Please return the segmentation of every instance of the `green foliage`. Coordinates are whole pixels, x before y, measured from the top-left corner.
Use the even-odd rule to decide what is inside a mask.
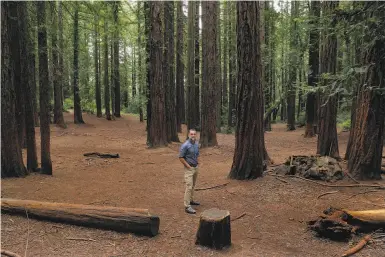
[[[67,112],[71,109],[75,108],[74,107],[74,105],[73,98],[66,98],[65,100],[64,98],[63,106],[63,110]]]
[[[337,116],[337,127],[338,127],[344,130],[349,130],[351,125],[351,115],[350,111],[343,111],[345,112],[340,112]]]

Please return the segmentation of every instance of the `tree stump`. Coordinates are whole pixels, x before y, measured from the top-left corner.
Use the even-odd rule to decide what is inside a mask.
[[[221,210],[214,208],[205,211],[201,214],[198,231],[197,231],[195,244],[211,247],[217,249],[221,249],[224,247],[231,245],[231,234],[230,219],[230,215],[229,211],[225,210]]]

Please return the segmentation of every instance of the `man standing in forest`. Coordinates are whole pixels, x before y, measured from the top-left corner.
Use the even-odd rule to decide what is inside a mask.
[[[196,141],[196,129],[190,129],[188,138],[181,146],[179,155],[179,159],[184,166],[184,175],[186,186],[184,197],[184,201],[185,211],[190,214],[194,214],[197,212],[190,205],[199,205],[198,202],[193,201],[193,192],[195,187],[198,174],[198,165],[199,149],[198,144]]]

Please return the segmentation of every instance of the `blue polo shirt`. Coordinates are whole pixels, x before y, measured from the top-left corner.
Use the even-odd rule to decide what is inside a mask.
[[[198,144],[197,142],[193,143],[188,139],[188,140],[184,142],[181,146],[179,154],[179,158],[184,158],[189,165],[193,167],[195,167],[198,165],[198,161],[197,159],[199,155],[199,149]]]

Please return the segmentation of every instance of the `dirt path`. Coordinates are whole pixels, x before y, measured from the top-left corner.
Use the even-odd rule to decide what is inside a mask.
[[[145,124],[139,122],[137,117],[129,115],[115,121],[110,121],[90,115],[84,114],[85,125],[75,125],[69,122],[66,130],[52,126],[51,152],[54,173],[52,177],[34,174],[22,179],[2,179],[2,197],[48,201],[145,208],[160,216],[161,222],[160,233],[156,238],[139,237],[134,235],[39,221],[6,215],[2,215],[2,248],[24,255],[28,239],[27,256],[232,256],[331,256],[341,253],[350,246],[346,243],[339,243],[318,239],[306,230],[306,221],[315,216],[330,206],[358,209],[363,208],[379,208],[367,202],[385,205],[383,193],[358,196],[346,201],[349,196],[363,189],[340,189],[341,193],[328,195],[318,200],[318,195],[331,189],[299,181],[288,179],[289,183],[285,184],[270,176],[252,181],[231,181],[226,187],[196,192],[196,198],[202,205],[197,208],[199,215],[193,216],[185,214],[183,207],[183,196],[184,188],[182,167],[177,158],[179,145],[174,143],[165,148],[150,150],[145,145],[146,138]],[[233,218],[246,211],[247,215],[231,224],[233,245],[230,249],[219,252],[193,245],[200,212],[213,207],[229,210]],[[234,135],[218,134],[220,147],[201,150],[202,160],[198,182],[199,187],[213,185],[228,181],[226,177],[231,166],[234,146]],[[290,154],[314,154],[316,146],[316,139],[303,139],[303,129],[286,133],[284,125],[275,125],[272,132],[266,133],[266,141],[269,154],[276,163],[283,162]],[[83,152],[100,152],[119,153],[120,159],[85,158]],[[385,250],[377,246],[371,246],[356,256],[382,256]],[[348,133],[344,132],[339,137],[341,156],[346,147]],[[96,241],[79,241],[65,240],[69,237],[90,238]],[[66,121],[73,121],[71,114],[65,114]],[[38,130],[36,140],[40,140]],[[179,138],[184,139],[185,132]]]

